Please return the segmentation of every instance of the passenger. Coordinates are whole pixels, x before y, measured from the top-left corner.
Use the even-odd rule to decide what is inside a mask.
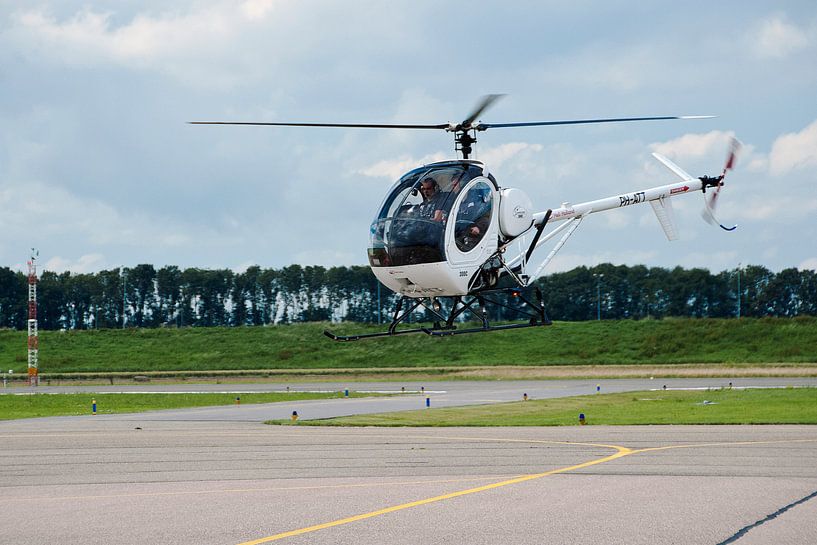
[[[490,218],[486,216],[482,216],[468,226],[457,240],[459,248],[466,252],[474,248],[482,239],[490,224]]]
[[[456,239],[458,247],[465,252],[470,251],[480,242],[487,232],[490,226],[490,191],[486,188],[473,188],[468,194],[460,205],[457,217],[457,226]]]
[[[460,191],[464,184],[463,181],[466,171],[456,171],[451,177],[446,185],[448,191],[439,191],[438,196],[437,205],[439,213],[435,213],[435,221],[440,221],[445,223]]]
[[[462,181],[466,171],[459,171],[452,176],[449,192],[453,199],[458,194],[462,187]]]

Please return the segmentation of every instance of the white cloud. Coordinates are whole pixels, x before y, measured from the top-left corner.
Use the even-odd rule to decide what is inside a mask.
[[[484,162],[489,168],[499,168],[506,162],[517,157],[524,152],[538,153],[543,151],[543,146],[536,144],[530,144],[522,142],[512,142],[492,148],[483,149],[480,153],[480,160]]]
[[[626,228],[631,226],[633,219],[633,214],[619,213],[617,214],[613,213],[611,214],[603,214],[602,219],[608,229],[618,230]],[[639,227],[642,223],[639,219]]]
[[[777,15],[762,22],[759,28],[752,38],[755,53],[758,57],[766,59],[781,59],[809,46],[811,42],[811,37],[797,26],[787,23],[781,16]]]
[[[252,63],[259,53],[251,47],[247,54],[235,55],[236,44],[258,28],[264,28],[273,7],[272,1],[250,0],[238,7],[229,2],[218,2],[185,12],[170,10],[156,14],[138,14],[124,24],[117,24],[118,13],[85,8],[66,18],[58,18],[45,9],[39,8],[18,12],[11,17],[13,26],[9,35],[22,53],[73,65],[88,67],[101,64],[114,64],[129,68],[153,69],[186,82],[230,88],[253,75]],[[267,65],[274,64],[274,58],[266,58]]]
[[[817,271],[817,257],[812,257],[802,261],[797,268],[801,270],[812,270]]]
[[[730,141],[736,135],[731,131],[726,132],[717,130],[702,134],[691,133],[665,142],[650,143],[650,150],[677,160],[706,158],[718,154],[724,154],[728,150]]]
[[[769,168],[769,159],[766,155],[758,154],[757,156],[753,157],[747,161],[747,171],[754,173],[766,173]]]
[[[779,176],[787,174],[794,170],[808,168],[817,166],[817,121],[814,121],[800,132],[784,134],[777,138],[773,144],[769,157],[769,170],[772,175]]]
[[[387,160],[383,160],[366,167],[356,170],[356,173],[371,177],[384,177],[390,180],[396,181],[399,177],[418,166],[431,163],[445,160],[451,158],[447,155],[442,153],[436,153],[416,159],[403,155],[399,159]]]
[[[16,17],[17,24],[30,33],[30,37],[44,45],[57,47],[56,52],[62,54],[66,60],[74,60],[104,57],[121,61],[150,60],[163,55],[173,55],[202,46],[209,42],[233,36],[237,30],[235,14],[240,12],[212,9],[192,14],[180,15],[167,15],[156,17],[137,15],[129,24],[114,27],[112,12],[98,12],[86,8],[67,19],[61,21],[41,9],[20,13]]]
[[[135,255],[134,260],[139,261],[156,252],[165,252],[171,254],[203,240],[225,244],[235,243],[235,237],[211,227],[185,224],[174,218],[170,219],[139,211],[122,211],[104,202],[79,196],[61,187],[35,182],[24,184],[7,184],[0,192],[0,228],[8,240],[26,240],[28,244],[36,245],[50,270],[69,270],[83,272],[117,265],[108,262],[110,253],[122,254],[130,252]],[[67,256],[62,246],[73,244],[76,254]]]
[[[248,20],[255,20],[264,19],[272,10],[275,5],[274,0],[247,0],[241,5],[241,9]]]
[[[85,273],[96,272],[105,268],[107,264],[105,257],[101,254],[89,254],[80,256],[78,259],[74,260],[60,256],[54,256],[48,259],[48,260],[41,269],[60,273],[66,271],[70,271],[74,273]]]
[[[727,208],[728,216],[753,221],[765,221],[772,220],[778,223],[791,223],[814,217],[817,212],[817,198],[790,196],[767,195],[750,197],[738,204],[728,201],[723,205]]]

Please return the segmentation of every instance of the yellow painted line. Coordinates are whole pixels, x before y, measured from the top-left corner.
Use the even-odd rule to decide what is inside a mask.
[[[817,442],[817,439],[783,440],[707,443],[677,445],[632,449],[623,446],[591,443],[535,440],[531,439],[504,439],[500,438],[446,437],[437,436],[436,438],[506,442],[526,442],[600,447],[616,449],[616,453],[605,457],[575,465],[535,474],[526,475],[499,482],[398,505],[329,522],[281,533],[250,541],[240,543],[237,545],[257,545],[313,532],[320,530],[355,522],[402,510],[489,490],[536,479],[556,474],[569,472],[604,463],[630,455],[664,450],[713,446],[738,446],[772,444]]]
[[[617,449],[615,454],[575,465],[552,470],[546,472],[522,476],[499,482],[402,504],[329,522],[281,533],[251,541],[244,542],[238,545],[257,545],[317,531],[407,509],[506,486],[536,479],[556,474],[580,469],[614,460],[633,453],[631,449],[624,447],[612,445],[593,445]]]
[[[804,443],[817,442],[817,439],[787,439],[785,440],[748,441],[738,442],[726,442],[704,443],[665,446],[661,447],[652,447],[633,450],[632,454],[651,452],[674,449],[695,448],[701,447],[720,446],[735,446],[762,445],[790,443]]]

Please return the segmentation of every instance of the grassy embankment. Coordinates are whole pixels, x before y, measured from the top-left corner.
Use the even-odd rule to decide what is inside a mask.
[[[782,365],[797,366],[806,373],[817,374],[817,318],[789,319],[674,319],[633,321],[559,322],[550,327],[439,338],[416,335],[335,344],[321,334],[327,323],[266,327],[103,330],[55,332],[40,332],[40,371],[44,378],[58,378],[65,373],[102,373],[233,372],[266,370],[271,373],[324,369],[374,372],[384,368],[407,368],[433,375],[476,366],[530,368],[565,365],[631,365],[642,366],[704,364],[729,367]],[[0,370],[13,369],[18,377],[26,372],[26,331],[0,330]],[[339,332],[363,332],[377,329],[354,324],[330,325]]]
[[[70,394],[0,395],[0,420],[5,420],[51,416],[67,416],[92,414],[92,400],[97,401],[97,414],[106,414],[140,412],[155,410],[228,405],[235,404],[238,396],[242,404],[270,403],[275,402],[338,398],[345,397],[343,392],[328,393],[283,392],[281,393],[245,393],[241,395],[218,393],[184,394]],[[372,395],[350,392],[350,397],[361,397]]]
[[[342,417],[332,419],[297,421],[269,421],[270,424],[292,425],[349,426],[553,426],[578,425],[578,414],[584,413],[588,425],[722,424],[817,424],[817,388],[782,389],[687,391],[653,391],[579,396],[573,397],[454,408],[447,408]]]

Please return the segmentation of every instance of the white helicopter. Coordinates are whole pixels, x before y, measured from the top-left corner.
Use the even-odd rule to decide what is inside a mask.
[[[664,156],[653,152],[656,158],[680,178],[679,182],[577,204],[564,203],[557,208],[535,213],[529,197],[520,189],[500,186],[485,164],[469,159],[477,133],[493,128],[500,128],[680,119],[701,119],[713,116],[668,116],[506,123],[476,123],[477,118],[502,95],[489,95],[484,98],[463,122],[431,125],[397,124],[354,124],[197,121],[191,124],[410,129],[440,129],[454,134],[455,150],[461,153],[462,159],[434,163],[415,168],[401,177],[388,192],[371,225],[368,258],[373,273],[381,283],[400,296],[386,332],[339,336],[326,329],[324,333],[333,340],[344,341],[418,333],[441,336],[550,325],[536,280],[542,276],[544,269],[588,215],[638,204],[650,203],[668,239],[678,239],[670,198],[699,191],[704,193],[704,219],[730,232],[738,226],[726,227],[715,220],[715,208],[727,172],[733,168],[739,143],[734,139],[723,172],[718,176],[693,177]],[[529,320],[522,323],[492,325],[488,319],[488,310],[491,305],[507,306],[500,298],[513,296]],[[541,263],[531,268],[529,261],[534,250],[559,235],[560,239]],[[431,327],[412,327],[406,323],[414,311],[425,308],[432,317]],[[480,327],[457,328],[457,318],[469,313],[481,323]],[[564,222],[546,233],[545,228],[557,222]],[[515,243],[525,241],[526,249]]]

